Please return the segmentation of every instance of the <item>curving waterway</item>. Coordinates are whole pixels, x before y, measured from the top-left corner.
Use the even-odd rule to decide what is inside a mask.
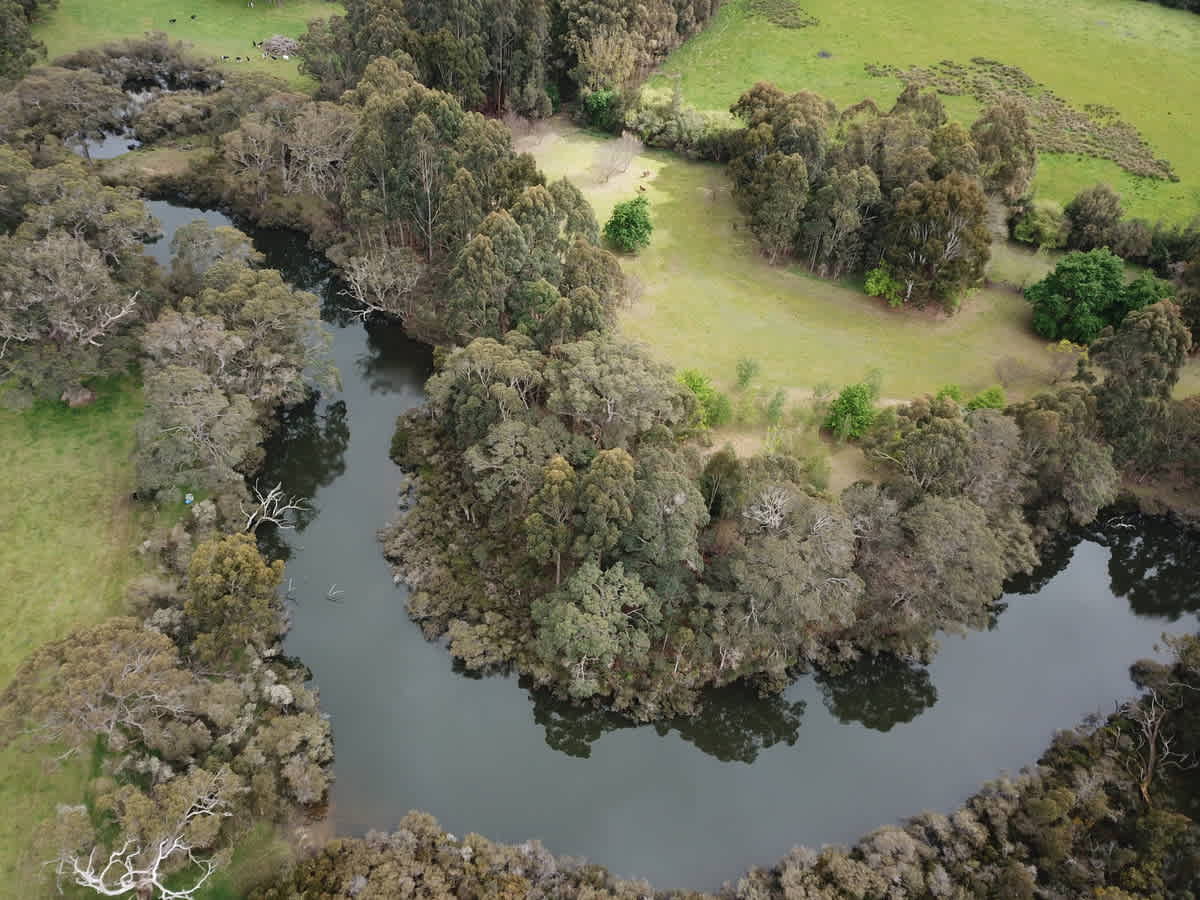
[[[285,414],[269,449],[266,479],[313,498],[313,510],[296,529],[275,539],[286,560],[293,622],[286,649],[310,666],[336,737],[336,777],[331,814],[339,834],[392,828],[409,808],[429,811],[452,833],[476,831],[503,842],[539,838],[555,853],[586,857],[624,876],[649,878],[659,887],[714,889],[752,865],[769,865],[794,845],[848,842],[873,828],[928,809],[951,810],[985,780],[1034,762],[1054,732],[1133,693],[1128,664],[1152,654],[1162,633],[1195,630],[1200,600],[1200,538],[1161,520],[1109,511],[1095,527],[1064,536],[1048,548],[1040,571],[1014,581],[990,630],[946,639],[933,665],[923,668],[873,661],[840,678],[802,677],[781,697],[763,699],[739,689],[715,693],[700,718],[635,728],[619,718],[559,704],[510,677],[477,678],[456,670],[443,646],[427,642],[406,615],[404,587],[394,585],[375,534],[395,513],[399,471],[387,457],[395,417],[421,402],[432,353],[394,327],[347,317],[327,264],[295,233],[245,228],[268,259],[293,284],[319,295],[343,390]],[[223,214],[150,203],[168,236],[149,250],[165,262],[173,229],[195,218],[228,225]]]

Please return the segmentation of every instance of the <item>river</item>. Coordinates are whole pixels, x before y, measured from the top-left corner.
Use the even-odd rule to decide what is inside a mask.
[[[1160,520],[1106,511],[1099,525],[1064,536],[1048,548],[1042,570],[1013,582],[991,630],[945,639],[935,662],[924,668],[876,661],[840,678],[800,677],[782,697],[763,699],[739,689],[717,692],[698,719],[635,728],[617,717],[561,705],[509,677],[474,677],[456,670],[443,646],[425,641],[405,612],[405,588],[394,585],[375,534],[395,513],[399,471],[387,457],[395,417],[422,401],[422,385],[431,370],[431,352],[390,325],[363,323],[345,313],[327,265],[296,233],[248,229],[269,265],[320,297],[343,390],[285,415],[270,448],[266,479],[313,499],[313,512],[276,549],[286,557],[293,623],[286,649],[310,666],[337,741],[332,815],[339,834],[393,828],[409,808],[431,812],[453,833],[475,831],[502,842],[539,838],[555,853],[586,857],[624,876],[649,878],[658,887],[714,889],[752,865],[769,865],[794,845],[849,842],[871,829],[927,809],[951,810],[984,781],[1034,762],[1054,732],[1133,693],[1127,667],[1137,658],[1152,655],[1161,633],[1195,630],[1199,597],[1200,538]],[[168,236],[149,250],[163,262],[168,256],[169,233],[194,218],[228,224],[225,215],[150,203]]]

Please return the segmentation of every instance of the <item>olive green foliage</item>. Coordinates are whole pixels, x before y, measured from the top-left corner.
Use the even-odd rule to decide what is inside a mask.
[[[1080,344],[1091,344],[1105,327],[1119,325],[1128,313],[1163,298],[1169,291],[1169,286],[1147,274],[1126,285],[1123,261],[1105,247],[1085,252],[1072,252],[1060,260],[1053,273],[1027,289],[1024,295],[1034,308],[1033,325],[1038,334],[1052,340],[1066,340]]]
[[[189,564],[188,579],[188,597],[183,610],[188,627],[196,635],[191,650],[198,662],[207,667],[228,665],[242,659],[247,645],[260,652],[275,642],[281,629],[281,613],[278,591],[283,575],[283,564],[280,560],[268,565],[258,553],[253,536],[246,534],[238,534],[207,542],[197,547]]]
[[[733,419],[732,405],[727,395],[716,390],[708,377],[694,370],[684,370],[678,373],[678,378],[695,396],[698,404],[699,420],[698,424],[703,428],[721,427],[728,424]]]
[[[4,183],[3,218],[15,230],[0,237],[0,344],[0,375],[6,380],[2,396],[8,405],[25,406],[35,399],[56,399],[65,392],[77,392],[85,379],[120,373],[131,364],[136,348],[130,331],[146,309],[155,306],[156,274],[142,254],[142,240],[157,230],[141,199],[132,190],[105,186],[73,157],[36,169],[28,152],[0,147],[0,166]]]
[[[841,439],[859,439],[865,434],[873,422],[876,414],[875,403],[878,394],[866,382],[846,386],[830,405],[824,426]]]
[[[1162,430],[1169,423],[1170,399],[1181,368],[1192,346],[1190,333],[1181,318],[1179,308],[1171,301],[1165,300],[1131,313],[1115,331],[1107,330],[1091,349],[1090,360],[1105,371],[1103,382],[1096,388],[1097,412],[1117,463],[1144,472],[1151,471],[1163,461],[1159,459]]]
[[[984,182],[990,191],[1002,196],[1025,189],[1033,163],[1026,122],[1020,114],[1002,106],[987,109],[970,135],[961,126],[949,124],[938,96],[909,87],[885,115],[869,100],[841,112],[828,100],[806,91],[790,94],[762,82],[743,94],[730,110],[745,127],[733,137],[730,170],[738,200],[748,213],[751,228],[770,261],[793,255],[819,274],[837,277],[876,261],[868,276],[867,293],[886,298],[891,305],[935,299],[954,310],[960,293],[980,280],[988,255],[985,197],[979,181],[981,155],[985,161]]]
[[[519,845],[498,844],[474,833],[460,839],[445,832],[431,815],[413,811],[405,816],[393,834],[373,834],[365,838],[340,838],[330,842],[273,885],[253,891],[249,900],[285,900],[326,895],[332,885],[347,885],[360,900],[382,900],[413,895],[411,886],[418,883],[420,896],[439,897],[469,896],[504,898],[533,897],[585,897],[594,900],[639,900],[654,893],[647,883],[619,880],[597,864],[584,865],[555,857],[536,840]]]
[[[620,92],[636,72],[644,71],[706,22],[718,5],[708,0],[659,0],[633,6],[613,1],[556,0],[459,0],[451,4],[422,0],[400,4],[395,0],[353,0],[345,4],[345,15],[315,20],[300,39],[301,71],[319,80],[321,96],[332,100],[355,85],[373,59],[385,56],[397,61],[430,87],[451,94],[467,108],[510,109],[525,117],[549,116],[563,75],[582,91],[590,123],[607,130],[620,129]]]
[[[631,253],[648,246],[653,228],[649,211],[649,201],[642,195],[631,200],[625,201],[616,205],[611,216],[604,226],[603,233],[605,238],[611,245],[624,252]]]
[[[738,390],[744,390],[748,388],[751,383],[761,371],[761,367],[758,361],[750,358],[742,358],[737,361],[736,368],[736,386]]]
[[[586,118],[587,124],[602,131],[610,132],[619,131],[622,121],[621,97],[616,91],[609,89],[602,89],[589,92],[583,96],[583,108]]]
[[[300,402],[312,387],[334,384],[335,376],[326,356],[328,341],[319,327],[319,303],[313,295],[291,289],[277,271],[254,268],[260,258],[240,231],[195,222],[176,232],[170,285],[182,296],[147,326],[142,338],[148,411],[138,428],[139,444],[137,455],[139,489],[149,493],[174,487],[200,488],[234,498],[243,494],[242,477],[257,468],[270,417],[278,407]]]

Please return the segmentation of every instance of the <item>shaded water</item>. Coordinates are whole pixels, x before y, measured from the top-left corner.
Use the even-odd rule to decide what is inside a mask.
[[[340,311],[338,289],[321,258],[294,233],[250,230],[257,246],[292,283],[319,294],[344,390],[286,415],[270,449],[269,478],[313,499],[314,512],[281,543],[295,600],[287,650],[309,665],[334,728],[337,756],[332,815],[341,834],[392,828],[409,808],[426,809],[455,834],[473,830],[505,842],[539,837],[556,853],[586,856],[625,876],[650,877],[658,887],[715,888],[753,864],[769,864],[794,845],[846,842],[879,825],[931,808],[949,810],[989,778],[1033,762],[1054,732],[1132,692],[1127,666],[1151,652],[1162,632],[1195,629],[1200,541],[1160,520],[1110,515],[1096,528],[1065,536],[1048,549],[1042,570],[1014,582],[991,631],[946,639],[936,662],[924,669],[876,660],[840,678],[802,677],[781,697],[763,699],[738,689],[717,692],[699,718],[656,726],[632,727],[617,717],[562,705],[505,677],[474,678],[455,671],[443,646],[426,642],[404,611],[405,591],[394,585],[374,535],[395,512],[398,471],[386,457],[396,415],[420,402],[431,355],[391,326],[362,324]],[[154,214],[171,230],[195,216],[163,204],[152,204]],[[166,238],[151,249],[162,259]]]

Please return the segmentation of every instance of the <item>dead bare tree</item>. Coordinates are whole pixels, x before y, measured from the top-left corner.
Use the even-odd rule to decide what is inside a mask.
[[[756,501],[743,512],[744,517],[756,523],[766,530],[771,531],[778,530],[784,524],[791,499],[790,493],[784,488],[780,486],[769,486],[762,491]]]
[[[365,255],[352,257],[344,273],[349,289],[342,292],[357,304],[356,313],[364,319],[374,312],[397,317],[403,322],[412,315],[416,289],[425,273],[426,267],[410,247],[383,247],[368,250]]]
[[[254,492],[257,505],[247,510],[245,503],[240,503],[241,511],[246,517],[244,532],[254,533],[263,524],[270,523],[282,528],[294,528],[295,526],[289,514],[309,510],[307,498],[287,496],[282,492],[282,484],[278,483],[265,494],[255,485]]]
[[[620,138],[606,142],[598,148],[593,164],[593,172],[598,183],[605,184],[616,175],[627,172],[634,159],[642,152],[643,146],[641,139],[631,132],[623,131]]]
[[[1171,713],[1179,708],[1179,704],[1170,704],[1156,689],[1150,689],[1142,699],[1128,701],[1118,707],[1118,714],[1125,723],[1119,722],[1114,726],[1119,740],[1123,737],[1128,742],[1123,748],[1122,762],[1126,770],[1135,781],[1147,808],[1153,806],[1150,791],[1154,779],[1169,769],[1188,770],[1200,765],[1193,755],[1176,749],[1177,738],[1165,725]]]
[[[200,835],[216,831],[211,826],[212,820],[231,817],[228,785],[222,773],[211,775],[204,773],[202,783],[185,809],[158,840],[145,842],[135,837],[128,837],[105,857],[94,844],[86,856],[66,850],[48,864],[53,865],[60,885],[65,880],[106,897],[132,896],[162,900],[190,900],[219,867],[216,855],[197,855],[207,842]],[[190,886],[178,885],[173,877],[167,885],[168,876],[174,874],[183,858],[198,872]],[[82,807],[74,807],[63,812],[86,819],[87,811]]]

